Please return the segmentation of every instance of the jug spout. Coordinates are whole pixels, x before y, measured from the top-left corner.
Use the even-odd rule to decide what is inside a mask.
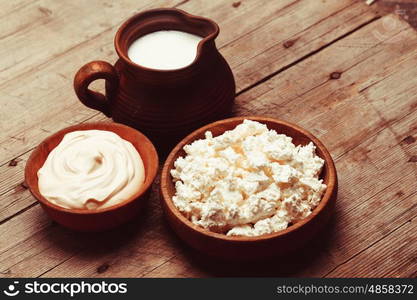
[[[192,15],[177,9],[156,9],[142,12],[132,17],[123,24],[118,31],[115,38],[115,47],[119,57],[114,66],[102,61],[94,61],[87,64],[75,75],[74,88],[81,101],[88,107],[99,110],[111,117],[116,122],[122,123],[138,129],[151,138],[161,152],[168,150],[182,138],[193,130],[213,121],[221,119],[231,114],[235,96],[235,82],[231,68],[216,47],[215,40],[219,33],[219,27],[214,21],[201,17]],[[128,58],[128,50],[134,41],[143,35],[162,30],[173,30],[185,32],[200,36],[197,48],[195,42],[193,45],[194,61],[192,56],[183,67],[175,69],[155,69],[137,64]],[[106,79],[106,93],[102,94],[92,91],[88,88],[90,83],[99,78]],[[179,51],[171,51],[170,55]]]
[[[192,63],[186,67],[182,68],[191,70],[199,66],[199,62],[204,57],[217,54],[217,50],[215,44],[215,39],[219,33],[219,26],[213,21],[203,17],[193,15],[181,10],[173,8],[167,8],[163,9],[155,9],[143,12],[136,15],[131,18],[121,26],[116,35],[115,40],[115,47],[118,54],[122,60],[128,64],[134,65],[135,68],[142,68],[131,61],[127,55],[129,46],[138,38],[152,32],[163,30],[176,30],[186,32],[203,37],[198,46],[196,57]],[[175,73],[182,70],[180,69],[174,69]],[[162,72],[154,69],[150,71]],[[163,72],[167,72],[165,69]]]

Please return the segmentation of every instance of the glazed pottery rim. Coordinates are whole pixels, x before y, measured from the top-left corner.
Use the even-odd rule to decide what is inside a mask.
[[[212,20],[204,17],[193,15],[183,10],[175,8],[157,8],[143,11],[136,14],[129,18],[121,25],[116,33],[114,40],[114,46],[119,57],[126,63],[133,67],[142,69],[149,72],[162,73],[172,73],[189,70],[193,68],[196,63],[200,58],[202,50],[204,44],[215,39],[218,35],[220,30],[218,24]],[[169,70],[161,69],[149,68],[138,64],[133,62],[128,56],[128,54],[123,51],[120,46],[120,40],[122,35],[126,28],[136,21],[136,19],[149,14],[154,14],[157,13],[174,13],[185,16],[190,19],[199,20],[206,22],[213,26],[214,31],[202,39],[199,43],[197,47],[196,55],[193,61],[188,65],[184,67],[173,69],[167,69]]]
[[[145,194],[151,187],[155,179],[158,172],[159,160],[158,154],[152,142],[141,132],[129,126],[113,122],[87,122],[66,127],[52,134],[43,140],[32,152],[25,166],[25,181],[31,193],[40,204],[59,211],[76,215],[92,215],[104,213],[118,209],[136,200]],[[128,131],[134,131],[136,135],[138,134],[144,138],[147,143],[146,146],[150,148],[151,155],[153,156],[155,162],[155,166],[148,167],[148,170],[145,169],[145,178],[144,182],[136,192],[126,200],[108,207],[91,210],[87,209],[75,209],[65,208],[48,201],[40,192],[37,194],[32,191],[32,186],[28,183],[29,173],[30,173],[29,168],[33,165],[33,161],[38,154],[43,145],[45,145],[52,139],[57,136],[62,135],[61,140],[66,133],[81,130],[92,130],[96,129],[99,130],[112,131],[108,129],[103,129],[103,126],[123,128]],[[35,173],[36,177],[39,169]],[[39,182],[37,178],[35,182]],[[132,141],[125,139],[130,142]]]
[[[225,119],[214,122],[204,126],[196,130],[187,136],[175,146],[168,156],[164,164],[161,175],[161,186],[160,186],[162,198],[167,207],[178,220],[192,230],[209,238],[219,239],[228,242],[253,242],[278,238],[290,233],[298,230],[312,221],[330,202],[337,188],[337,172],[332,158],[328,150],[320,140],[308,131],[292,123],[285,121],[267,117],[257,116],[244,116]],[[314,208],[310,215],[304,219],[282,230],[268,234],[256,236],[227,236],[227,235],[210,231],[193,223],[184,216],[173,203],[172,198],[168,195],[167,186],[172,179],[169,168],[178,152],[182,150],[184,146],[194,141],[193,137],[219,125],[239,121],[243,122],[246,119],[261,122],[270,122],[289,127],[301,133],[305,136],[318,148],[322,151],[324,160],[328,170],[327,176],[329,179],[325,193],[324,193],[318,206]]]

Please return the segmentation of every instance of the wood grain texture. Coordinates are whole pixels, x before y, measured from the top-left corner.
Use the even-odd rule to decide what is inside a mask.
[[[27,1],[8,1],[0,16],[4,25],[0,31],[0,42],[8,46],[2,49],[0,79],[0,271],[3,276],[115,277],[119,276],[152,277],[263,276],[354,276],[415,277],[417,267],[416,254],[417,108],[417,48],[417,33],[396,15],[379,16],[361,1],[345,0],[310,1],[306,0],[265,1],[245,0],[237,8],[227,1],[173,1],[141,2],[141,7],[130,1],[111,2],[93,1],[84,11],[76,0],[71,3],[39,0]],[[154,186],[147,213],[119,230],[93,236],[71,232],[50,221],[23,184],[23,169],[31,150],[48,135],[66,126],[90,120],[106,120],[104,116],[81,106],[73,93],[71,83],[76,70],[85,62],[95,59],[114,61],[116,57],[112,43],[116,28],[128,16],[145,7],[174,6],[180,3],[179,8],[214,19],[219,23],[221,31],[217,44],[233,69],[238,87],[235,115],[260,115],[280,118],[303,126],[321,139],[333,156],[339,176],[339,195],[334,216],[328,228],[315,240],[308,244],[308,251],[300,251],[281,259],[263,263],[243,265],[210,260],[190,249],[177,239],[164,221],[159,204],[158,183]],[[57,42],[49,50],[35,38],[45,36]],[[22,47],[24,40],[33,48]],[[102,16],[93,12],[103,10]]]
[[[393,13],[398,15],[410,24],[412,27],[417,28],[417,3],[413,1],[405,0],[381,0],[376,2],[377,7],[383,12]]]
[[[10,86],[9,90],[0,89],[6,96],[0,98],[5,104],[0,112],[0,127],[3,128],[2,119],[6,129],[0,137],[0,170],[8,174],[5,179],[8,192],[24,206],[28,202],[18,194],[13,193],[12,189],[21,185],[19,168],[10,170],[7,163],[14,158],[27,157],[25,153],[34,147],[50,134],[58,129],[84,121],[94,117],[97,113],[86,108],[78,102],[70,86],[74,74],[78,67],[90,60],[99,58],[111,61],[115,56],[112,43],[114,32],[107,32],[102,35],[84,42],[63,55],[53,59],[40,70],[25,77],[14,86]],[[217,43],[223,53],[228,46],[228,41],[233,41],[232,45],[254,49],[265,46],[261,43],[252,42],[248,45],[246,41],[246,34],[252,34],[253,28],[268,26],[262,33],[256,34],[257,38],[261,38],[270,31],[277,31],[287,27],[287,19],[282,17],[289,13],[293,15],[295,10],[313,11],[319,14],[311,14],[313,18],[318,18],[314,24],[305,23],[303,14],[298,14],[292,18],[309,30],[304,33],[304,42],[315,41],[312,45],[305,47],[290,58],[283,60],[276,68],[281,68],[299,59],[310,52],[320,48],[328,42],[373,19],[375,15],[365,4],[355,1],[331,1],[331,6],[327,7],[323,13],[323,6],[305,6],[304,1],[251,1],[243,2],[237,9],[223,1],[214,1],[204,4],[198,1],[189,1],[178,7],[195,14],[203,14],[219,22],[221,30]],[[4,204],[2,193],[0,192],[0,206],[8,206],[7,211],[0,210],[0,216],[7,216],[17,212],[20,206]],[[276,50],[279,56],[286,55],[294,50],[282,46],[280,41]],[[269,25],[269,21],[277,19],[276,14],[280,14],[281,24]],[[234,70],[238,87],[240,84],[239,71]],[[337,15],[337,23],[327,16],[333,14]],[[262,78],[261,73],[250,82],[253,83]],[[23,115],[12,114],[11,111],[24,111]],[[267,55],[272,59],[276,57],[277,53],[271,53]],[[230,61],[236,55],[232,54],[225,57]],[[40,77],[39,72],[47,74],[47,78]],[[253,10],[260,11],[254,19]],[[53,82],[52,89],[47,86],[47,82]],[[340,9],[346,13],[342,15],[337,14]],[[321,38],[317,40],[316,34],[322,34]],[[356,19],[358,9],[362,12]],[[117,15],[121,20],[123,15]],[[236,54],[241,50],[235,49]],[[235,68],[232,60],[231,67]],[[248,18],[254,21],[249,23]],[[7,147],[1,144],[7,143]],[[281,37],[277,32],[277,37]]]
[[[114,62],[116,58],[112,42],[117,28],[127,17],[137,11],[128,5],[120,5],[119,9],[108,8],[114,15],[115,25],[104,30],[97,29],[91,36],[83,33],[89,31],[90,22],[94,23],[94,19],[79,25],[80,35],[72,31],[62,37],[67,48],[60,55],[50,56],[51,50],[32,48],[26,51],[38,51],[43,53],[42,59],[37,52],[33,54],[38,60],[25,62],[31,66],[26,66],[24,71],[15,70],[15,76],[0,84],[0,102],[2,106],[0,113],[0,128],[4,129],[0,139],[0,166],[34,147],[51,132],[66,126],[76,124],[93,116],[97,113],[86,108],[78,102],[70,85],[76,70],[88,61],[98,59]],[[256,34],[257,38],[267,37],[273,31],[276,37],[281,37],[282,28],[290,28],[286,23],[286,19],[276,18],[276,13],[289,14],[306,8],[299,0],[271,1],[246,1],[236,9],[227,1],[216,0],[203,3],[196,1],[189,1],[177,7],[194,14],[201,14],[217,21],[221,29],[217,44],[234,71],[238,87],[237,92],[241,91],[240,80],[239,70],[235,70],[235,65],[246,60],[254,60],[250,52],[244,51],[248,56],[243,56],[239,62],[235,61],[234,57],[241,52],[241,48],[250,49],[267,49],[264,44],[254,40],[248,41],[245,37],[258,27],[265,28]],[[350,0],[332,1],[332,6],[326,7],[324,16],[322,6],[314,8],[317,14],[312,14],[313,18],[320,17],[311,24],[305,22],[303,14],[294,15],[293,21],[304,25],[300,30],[308,29],[304,38],[306,42],[315,40],[315,42],[284,61],[277,68],[288,66],[312,51],[316,50],[361,25],[375,18],[375,13],[369,10],[365,4]],[[75,16],[86,21],[90,15],[97,17],[90,9],[101,10],[104,2],[92,3],[85,13],[79,5],[65,7],[69,16]],[[46,31],[59,31],[69,20],[59,18],[53,22],[46,24]],[[335,23],[327,24],[330,15],[344,7],[348,13],[338,18],[340,24]],[[271,58],[293,51],[292,49],[283,47],[279,40],[279,53],[271,53],[267,55]],[[10,49],[10,54],[6,54],[3,59],[9,61],[15,59],[14,49]],[[251,84],[261,80],[263,75],[252,76]],[[237,47],[231,54],[226,53],[226,47]],[[270,20],[282,20],[281,24],[270,24]],[[15,18],[24,18],[25,12],[20,12]],[[364,11],[355,18],[358,7]],[[35,35],[47,35],[37,30]],[[152,6],[145,7],[155,7],[160,2],[153,2]],[[259,10],[260,17],[252,13]],[[228,46],[228,41],[234,41]],[[165,6],[171,6],[167,2]],[[310,1],[300,1],[306,3]]]
[[[339,192],[334,220],[320,238],[311,243],[306,247],[309,251],[299,251],[293,255],[286,257],[285,261],[279,260],[269,261],[264,264],[257,264],[244,266],[233,264],[222,266],[221,262],[212,266],[213,262],[205,263],[203,259],[193,256],[193,260],[187,260],[187,264],[178,264],[174,259],[152,272],[148,276],[182,276],[191,272],[194,276],[250,276],[254,274],[261,276],[325,276],[333,270],[376,242],[381,240],[390,235],[400,226],[415,216],[417,212],[415,207],[416,195],[415,183],[417,177],[415,167],[409,163],[401,147],[397,147],[398,143],[389,129],[384,129],[378,137],[370,139],[347,154],[336,160],[339,178]],[[382,183],[380,188],[374,187],[381,177],[373,172],[373,166],[377,163],[387,168],[378,170],[383,174],[404,172],[401,183],[397,183],[397,177]],[[405,137],[411,129],[417,126],[417,120],[415,115],[412,119],[410,116],[393,128],[399,134]],[[351,264],[349,276],[366,276],[366,273],[356,273],[356,269]],[[372,193],[367,194],[362,190],[357,191],[351,187],[370,188]],[[405,149],[411,152],[417,150],[415,144],[409,144]],[[392,272],[382,273],[383,269],[376,276],[394,276]],[[362,181],[373,181],[368,186],[362,185]],[[411,243],[408,253],[413,250],[413,243]],[[412,259],[407,259],[409,264],[414,265]],[[363,171],[369,169],[368,174],[362,175]],[[380,161],[381,156],[387,157],[384,161]],[[183,261],[183,256],[176,259]],[[404,272],[403,276],[411,275]],[[393,265],[391,270],[396,270]],[[194,267],[196,263],[199,268]],[[355,203],[351,203],[354,198]],[[384,150],[381,154],[378,152]]]
[[[415,229],[417,220],[414,218],[404,223],[391,233],[389,237],[378,242],[355,257],[340,266],[327,275],[330,277],[350,277],[354,276],[363,277],[416,277],[415,261],[417,256],[417,251],[415,246],[417,242],[417,235]]]

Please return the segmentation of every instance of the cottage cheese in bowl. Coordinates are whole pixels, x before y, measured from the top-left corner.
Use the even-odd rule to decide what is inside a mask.
[[[268,130],[267,126],[256,121],[246,120],[243,123],[217,137],[213,137],[211,132],[206,132],[205,139],[198,140],[184,147],[186,155],[177,159],[171,172],[175,185],[176,191],[172,201],[179,211],[195,224],[212,231],[226,234],[230,236],[257,236],[279,231],[307,217],[319,203],[327,186],[318,178],[325,161],[315,154],[315,147],[313,143],[302,146],[294,146],[292,138],[272,130]]]
[[[84,130],[67,133],[62,140],[49,154],[44,164],[38,171],[38,185],[40,193],[49,201],[61,207],[73,209],[96,209],[109,207],[127,200],[137,192],[144,183],[145,173],[143,162],[138,152],[130,142],[123,139],[114,132],[102,130]]]

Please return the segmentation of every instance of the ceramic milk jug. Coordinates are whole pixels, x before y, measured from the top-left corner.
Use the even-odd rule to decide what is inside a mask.
[[[230,114],[235,95],[235,83],[231,69],[216,47],[215,40],[219,32],[218,25],[211,20],[189,14],[177,9],[154,9],[137,14],[125,22],[119,29],[115,37],[115,47],[119,58],[114,65],[103,61],[94,61],[86,64],[75,75],[74,84],[75,92],[82,103],[89,107],[100,111],[117,122],[123,123],[138,129],[147,135],[160,148],[170,148],[183,137],[195,129],[212,121],[220,119]],[[128,55],[129,46],[140,37],[160,30],[172,30],[181,31],[197,35],[203,38],[198,45],[195,58],[189,65],[178,69],[164,70],[144,67],[133,62]],[[89,84],[96,79],[105,79],[105,95],[88,89]]]

